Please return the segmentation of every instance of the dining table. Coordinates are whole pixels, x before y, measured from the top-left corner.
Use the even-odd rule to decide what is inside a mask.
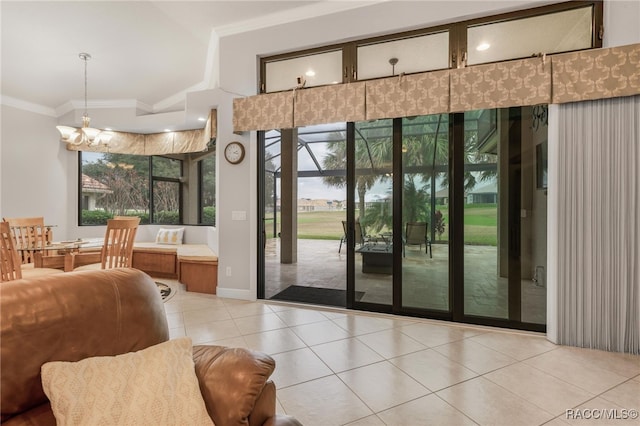
[[[83,258],[85,264],[101,262],[101,250],[104,243],[104,238],[100,237],[98,238],[81,238],[70,240],[51,242],[36,252],[34,258],[34,266],[37,268],[49,268],[62,269],[66,271],[71,271],[69,256],[73,253],[83,252],[94,255]],[[79,263],[74,266],[81,266]],[[24,251],[28,248],[22,248]]]

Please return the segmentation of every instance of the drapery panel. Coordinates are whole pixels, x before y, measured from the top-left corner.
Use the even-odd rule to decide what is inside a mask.
[[[112,136],[108,143],[94,146],[66,144],[67,150],[76,151],[98,152],[139,155],[163,155],[206,151],[209,141],[217,137],[217,110],[213,109],[210,113],[204,129],[200,129],[170,132],[151,134],[143,134],[124,132],[108,131]]]
[[[564,104],[559,107],[559,132],[558,219],[557,253],[558,257],[557,294],[558,306],[558,343],[612,351],[640,354],[640,214],[640,96]]]
[[[551,99],[551,62],[540,58],[529,59],[488,64],[451,70],[451,95],[450,112],[460,112],[481,109],[503,108],[519,106],[530,106],[549,103]]]
[[[640,44],[602,49],[598,49],[555,55],[552,60],[553,72],[553,103],[559,103],[627,96],[632,96],[640,93]]]
[[[290,91],[286,92],[282,92],[265,94],[243,98],[237,98],[233,100],[233,126],[234,132],[240,132],[254,130],[263,130],[287,128],[292,128],[294,123],[293,112],[293,107],[294,93]]]
[[[449,70],[415,74],[407,76],[403,75],[366,82],[366,119],[371,120],[375,119],[405,117],[445,113],[449,113],[449,74]]]
[[[295,91],[294,104],[294,127],[300,127],[318,124],[349,121],[361,121],[365,119],[365,82],[360,83],[338,84]]]

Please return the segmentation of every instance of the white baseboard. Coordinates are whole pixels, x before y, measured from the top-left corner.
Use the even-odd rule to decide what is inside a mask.
[[[218,286],[216,289],[216,294],[218,297],[244,300],[255,301],[256,297],[255,293],[248,289],[242,289],[222,288]]]

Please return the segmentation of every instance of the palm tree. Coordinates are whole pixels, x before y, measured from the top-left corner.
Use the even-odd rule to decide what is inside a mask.
[[[356,190],[358,194],[359,210],[359,221],[365,222],[365,201],[366,193],[380,180],[388,179],[384,172],[391,170],[392,141],[390,135],[390,120],[388,125],[379,121],[358,124],[355,159],[356,167]],[[328,154],[323,158],[323,170],[346,170],[346,141],[341,141],[327,143]],[[346,176],[324,176],[323,181],[326,185],[343,189],[346,185]]]

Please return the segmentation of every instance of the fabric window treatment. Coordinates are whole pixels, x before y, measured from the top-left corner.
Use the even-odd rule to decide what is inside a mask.
[[[295,91],[294,106],[294,127],[299,127],[345,121],[360,121],[365,120],[365,82],[359,83],[339,84]]]
[[[640,44],[603,49],[598,49],[562,54],[553,57],[553,103],[560,103],[638,95],[640,91]]]
[[[640,196],[640,96],[601,100],[559,105],[559,136],[558,215],[558,234],[557,242],[558,262],[557,285],[558,315],[558,343],[568,345],[638,354],[640,349]]]
[[[279,92],[234,99],[233,106],[233,132],[299,127],[307,125],[360,120],[363,108],[366,120],[467,111],[481,109],[529,106],[638,95],[640,91],[640,43],[632,45],[598,49],[472,66],[463,68],[402,75],[355,83],[339,84],[285,92]],[[364,83],[365,96],[360,95]]]
[[[143,134],[126,132],[108,131],[112,136],[108,143],[94,146],[66,144],[67,150],[74,151],[99,152],[138,155],[163,155],[206,151],[210,140],[217,138],[217,110],[211,110],[204,129],[200,129],[150,134]]]
[[[449,111],[450,93],[449,70],[445,70],[404,76],[403,75],[366,82],[366,119],[368,120],[448,113]]]
[[[451,99],[450,112],[461,112],[480,109],[504,108],[519,106],[530,106],[551,103],[551,61],[540,58],[522,60],[494,63],[463,68],[451,71]]]
[[[293,92],[290,91],[286,92],[282,92],[258,95],[245,98],[236,98],[233,102],[233,126],[234,132],[240,132],[254,130],[266,130],[286,128],[293,128],[294,121],[293,112]]]

